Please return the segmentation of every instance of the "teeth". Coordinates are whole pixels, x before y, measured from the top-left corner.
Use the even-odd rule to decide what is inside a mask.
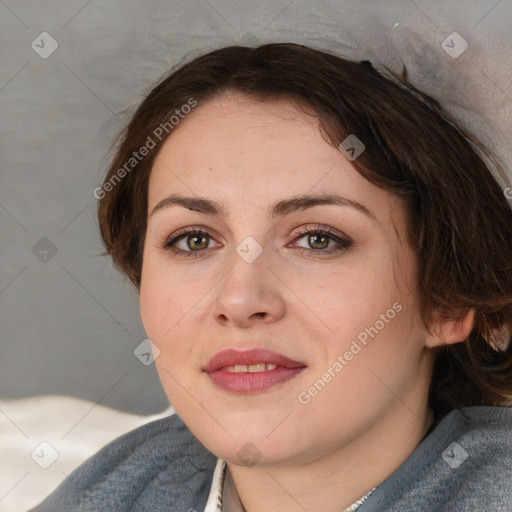
[[[257,363],[258,364],[246,365],[233,365],[222,368],[224,370],[231,373],[253,373],[273,370],[277,368],[277,365],[273,364]]]
[[[248,371],[251,373],[260,372],[265,371],[266,367],[267,366],[263,363],[259,363],[257,364],[253,364],[248,366]]]

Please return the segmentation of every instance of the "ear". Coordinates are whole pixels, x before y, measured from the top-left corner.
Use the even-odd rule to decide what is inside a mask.
[[[434,320],[431,326],[427,337],[426,346],[430,348],[458,343],[463,341],[468,337],[474,326],[475,312],[475,308],[471,308],[462,315],[455,319],[442,320],[439,314],[434,314]]]

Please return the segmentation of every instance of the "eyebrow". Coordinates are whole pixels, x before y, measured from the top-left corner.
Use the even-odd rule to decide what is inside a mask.
[[[367,207],[360,203],[337,195],[325,193],[324,194],[306,195],[297,195],[277,202],[269,208],[269,213],[272,218],[285,216],[291,213],[304,210],[319,205],[328,205],[347,206],[352,207],[374,220],[378,220],[375,216]],[[150,215],[165,208],[173,206],[181,206],[190,210],[212,215],[228,216],[222,205],[211,199],[204,197],[187,197],[176,195],[171,195],[158,202],[153,209]]]

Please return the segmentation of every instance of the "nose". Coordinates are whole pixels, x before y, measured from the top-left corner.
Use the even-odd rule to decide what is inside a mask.
[[[235,254],[233,264],[225,277],[219,285],[219,292],[214,305],[215,320],[221,325],[226,326],[232,325],[241,328],[246,328],[252,325],[270,323],[277,321],[283,317],[285,312],[285,304],[283,294],[283,285],[275,276],[273,272],[267,268],[262,254],[256,261],[251,263],[245,262],[242,258]]]

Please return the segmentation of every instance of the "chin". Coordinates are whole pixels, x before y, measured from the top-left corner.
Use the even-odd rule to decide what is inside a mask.
[[[283,429],[280,435],[271,432],[279,422],[268,423],[250,418],[250,422],[236,425],[226,423],[226,431],[216,423],[214,428],[211,423],[200,422],[195,429],[193,424],[189,428],[203,445],[218,457],[226,461],[236,465],[271,464],[278,463],[297,451],[297,443],[295,438],[289,434],[287,429]]]
[[[287,447],[279,446],[264,439],[251,441],[244,438],[232,440],[228,446],[219,446],[212,440],[212,446],[207,448],[218,457],[233,465],[242,466],[268,466],[279,465],[288,460],[293,454],[291,448]]]

